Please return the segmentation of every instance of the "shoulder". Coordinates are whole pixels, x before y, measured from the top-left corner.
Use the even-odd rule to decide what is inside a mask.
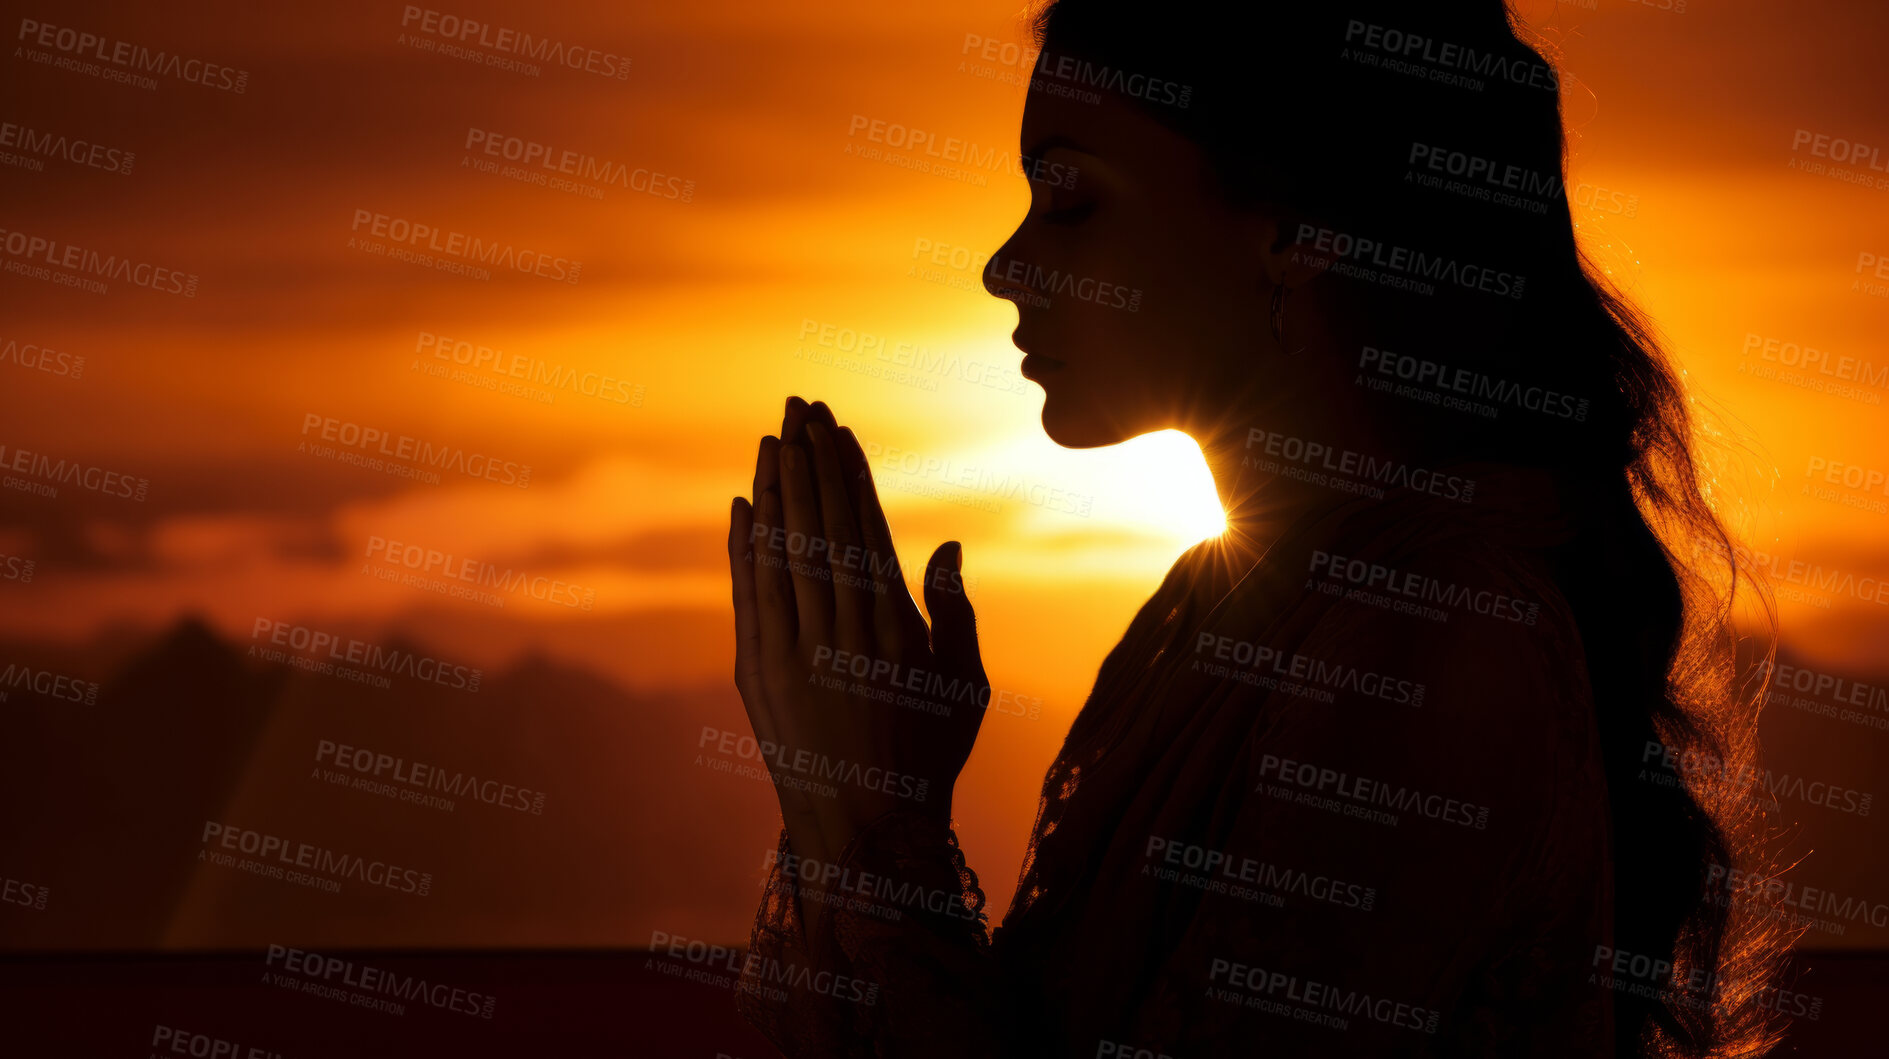
[[[1578,630],[1568,604],[1541,556],[1479,547],[1471,540],[1417,550],[1389,550],[1365,558],[1329,552],[1313,554],[1305,588],[1330,600],[1307,636],[1308,641],[1335,642],[1340,649],[1420,666],[1442,683],[1462,693],[1461,702],[1471,704],[1521,690],[1521,685],[1542,685],[1557,698],[1585,693],[1586,675]]]
[[[1598,735],[1580,638],[1569,607],[1539,556],[1485,548],[1466,538],[1458,543],[1414,549],[1387,549],[1366,560],[1333,554],[1311,573],[1307,589],[1331,597],[1292,650],[1329,670],[1349,672],[1356,688],[1404,688],[1402,696],[1357,694],[1328,701],[1301,695],[1286,702],[1274,736],[1319,746],[1368,768],[1431,783],[1450,783],[1470,797],[1513,805],[1519,816],[1539,816],[1572,791],[1584,800],[1600,798]]]

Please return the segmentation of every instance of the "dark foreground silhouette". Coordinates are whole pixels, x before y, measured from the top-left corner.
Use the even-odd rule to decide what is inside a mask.
[[[1041,50],[1023,115],[1020,164],[1032,187],[1031,210],[984,271],[988,290],[1017,304],[1024,374],[1044,387],[1043,428],[1059,444],[1092,448],[1173,427],[1200,441],[1228,515],[1228,532],[1183,554],[1108,657],[1048,776],[1013,907],[993,932],[951,827],[951,794],[985,712],[1002,701],[982,665],[956,543],[938,548],[922,577],[928,622],[907,592],[861,444],[822,405],[790,400],[780,436],[760,443],[752,499],[734,502],[729,543],[737,628],[737,684],[777,782],[785,827],[742,977],[741,1010],[789,1055],[1729,1055],[1762,1052],[1788,1013],[1772,983],[1784,939],[1766,911],[1752,774],[1755,689],[1736,685],[1728,618],[1735,552],[1699,488],[1684,395],[1637,315],[1582,263],[1568,210],[1555,68],[1514,33],[1502,3],[1263,5],[1237,30],[1207,5],[1061,0],[1036,19]]]

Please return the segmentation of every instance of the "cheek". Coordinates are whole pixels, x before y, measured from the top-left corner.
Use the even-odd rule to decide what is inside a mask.
[[[1225,260],[1230,245],[1223,231],[1213,238],[1201,229],[1209,220],[1192,216],[1177,219],[1158,210],[1122,208],[1073,228],[1038,227],[1016,246],[1019,257],[1031,253],[1063,283],[1084,284],[1087,297],[1069,290],[1049,293],[1050,307],[1024,323],[1043,343],[1045,353],[1072,361],[1072,371],[1044,382],[1053,396],[1074,403],[1119,403],[1128,397],[1170,398],[1194,384],[1223,377],[1228,369],[1223,361],[1251,348],[1242,338],[1256,303],[1263,325],[1266,300],[1243,290],[1236,263]]]
[[[1255,251],[1238,245],[1228,234],[1226,226],[1209,218],[1190,215],[1178,218],[1176,223],[1148,233],[1137,265],[1150,289],[1150,300],[1169,318],[1211,321],[1239,314],[1264,286]]]
[[[1203,379],[1212,377],[1229,364],[1244,364],[1257,354],[1258,344],[1269,327],[1271,286],[1262,273],[1257,253],[1237,244],[1227,235],[1228,227],[1202,228],[1212,220],[1202,219],[1195,225],[1178,224],[1148,241],[1147,255],[1138,281],[1146,284],[1142,315],[1160,337],[1165,359],[1177,369],[1185,368]]]
[[[1142,309],[1135,311],[1093,304],[1066,297],[1052,317],[1060,317],[1057,329],[1076,353],[1086,387],[1099,391],[1146,388],[1163,372],[1161,352],[1165,345],[1160,322]]]

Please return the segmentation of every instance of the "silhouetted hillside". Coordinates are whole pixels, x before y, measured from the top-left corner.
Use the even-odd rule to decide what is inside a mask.
[[[651,930],[744,943],[777,818],[769,785],[695,764],[701,727],[747,729],[732,688],[635,695],[590,674],[532,656],[500,674],[481,674],[476,692],[464,672],[395,663],[384,687],[266,660],[266,646],[226,644],[200,622],[186,619],[126,658],[87,704],[15,686],[3,706],[10,723],[0,762],[0,795],[7,803],[3,875],[51,890],[45,909],[0,908],[0,943],[9,948],[255,947],[277,942],[375,947],[648,944]],[[297,882],[287,875],[299,865],[235,828],[326,851],[331,870]],[[71,675],[83,654],[0,644],[0,661]],[[366,772],[339,766],[327,744],[356,748]],[[236,848],[203,841],[206,821],[230,829]],[[379,643],[384,658],[425,658],[397,640]],[[282,870],[280,878],[237,867],[245,859]],[[368,791],[350,785],[357,776],[385,785]],[[386,868],[398,869],[393,888],[377,884]]]

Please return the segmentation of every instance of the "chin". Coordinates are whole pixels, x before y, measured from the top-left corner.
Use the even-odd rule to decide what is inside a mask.
[[[1118,444],[1129,439],[1110,418],[1096,413],[1093,409],[1071,408],[1047,393],[1041,417],[1042,426],[1047,436],[1057,444],[1066,448],[1078,449],[1102,447]]]

